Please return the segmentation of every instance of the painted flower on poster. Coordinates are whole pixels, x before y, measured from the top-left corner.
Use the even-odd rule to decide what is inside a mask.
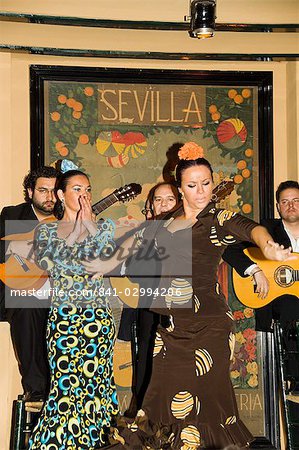
[[[235,311],[233,314],[235,320],[239,320],[244,319],[245,315],[244,317],[244,312],[242,311]]]
[[[258,371],[258,366],[256,362],[255,361],[253,362],[249,362],[246,366],[248,373],[255,375],[257,375]]]
[[[254,312],[252,308],[245,308],[243,312],[245,318],[249,318],[254,317]]]
[[[256,388],[258,385],[258,380],[257,375],[254,375],[250,376],[250,377],[248,381],[248,385],[253,388]]]
[[[237,370],[232,370],[231,372],[231,376],[234,380],[235,379],[239,378],[240,374],[241,373]]]
[[[252,327],[246,328],[246,324],[247,320],[245,315],[243,311],[235,311],[234,316],[237,321],[238,332],[236,334],[236,342],[234,355],[231,367],[231,377],[235,387],[245,387],[256,388],[258,385],[258,365],[256,361],[257,356],[256,353],[256,332]],[[253,311],[246,311],[246,314],[252,317]],[[245,308],[249,310],[251,308]]]
[[[239,332],[236,333],[236,342],[242,345],[243,344],[247,341],[246,340],[243,335],[243,333],[239,331]]]

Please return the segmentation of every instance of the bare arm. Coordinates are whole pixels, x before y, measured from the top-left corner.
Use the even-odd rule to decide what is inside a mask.
[[[92,261],[88,262],[83,262],[83,264],[88,273],[95,273],[96,275],[105,274],[112,272],[112,271],[129,257],[133,255],[137,252],[138,248],[136,244],[134,235],[132,235],[121,244],[115,253],[110,259],[103,261],[98,258]]]
[[[281,245],[274,242],[272,236],[268,233],[267,229],[260,225],[252,229],[251,235],[252,239],[261,250],[266,259],[282,261],[288,259],[294,259],[297,257],[291,256],[291,248],[286,249]]]

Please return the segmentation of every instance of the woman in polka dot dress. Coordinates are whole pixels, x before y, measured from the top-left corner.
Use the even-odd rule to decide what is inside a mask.
[[[52,450],[91,450],[105,443],[105,432],[113,423],[113,418],[118,412],[118,406],[112,368],[113,348],[115,336],[115,325],[108,301],[101,293],[102,279],[92,279],[85,271],[81,261],[98,256],[113,248],[114,224],[109,220],[94,223],[91,207],[91,190],[89,180],[85,174],[76,170],[71,170],[62,175],[57,185],[56,217],[63,219],[57,222],[45,223],[37,227],[35,246],[36,260],[41,267],[49,272],[51,283],[51,306],[46,335],[51,379],[50,393],[30,440],[29,449]]]
[[[115,450],[167,450],[222,449],[226,446],[234,444],[241,448],[248,446],[253,437],[240,419],[229,372],[230,362],[234,349],[234,324],[232,314],[221,291],[217,278],[217,268],[225,247],[233,242],[251,240],[261,247],[265,256],[271,259],[287,259],[290,252],[275,245],[267,231],[256,223],[238,214],[217,208],[211,200],[213,191],[212,170],[208,161],[197,152],[185,152],[184,146],[179,153],[180,159],[176,171],[177,180],[184,205],[162,221],[155,235],[156,246],[163,258],[161,280],[151,309],[168,317],[168,322],[158,327],[154,351],[152,376],[142,406],[134,419],[120,418],[116,428],[112,429],[109,448]],[[111,270],[112,262],[96,261],[84,264],[90,272]],[[142,237],[149,239],[147,229]]]

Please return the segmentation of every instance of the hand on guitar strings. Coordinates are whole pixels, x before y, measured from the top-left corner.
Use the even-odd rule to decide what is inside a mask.
[[[296,255],[292,255],[292,249],[291,247],[287,248],[284,248],[284,246],[274,242],[275,241],[269,240],[268,240],[266,245],[262,250],[263,253],[266,258],[270,260],[285,261],[297,259],[299,258]]]

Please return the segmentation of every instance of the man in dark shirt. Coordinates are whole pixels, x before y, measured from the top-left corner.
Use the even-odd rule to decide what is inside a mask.
[[[25,296],[17,299],[11,290],[1,282],[1,320],[7,320],[10,324],[11,336],[20,371],[25,400],[33,402],[43,401],[47,396],[49,381],[49,370],[46,349],[46,326],[48,313],[47,302],[43,299]],[[52,167],[42,167],[32,171],[25,177],[23,182],[25,203],[14,206],[3,207],[0,218],[1,237],[11,234],[10,230],[14,227],[20,232],[27,232],[32,230],[39,222],[52,216],[53,211],[56,200],[54,193],[55,182],[59,172]],[[1,241],[1,262],[7,261],[7,257],[14,258],[13,254],[9,257],[10,245],[4,245],[4,241]],[[48,287],[47,283],[41,288],[45,293]]]

